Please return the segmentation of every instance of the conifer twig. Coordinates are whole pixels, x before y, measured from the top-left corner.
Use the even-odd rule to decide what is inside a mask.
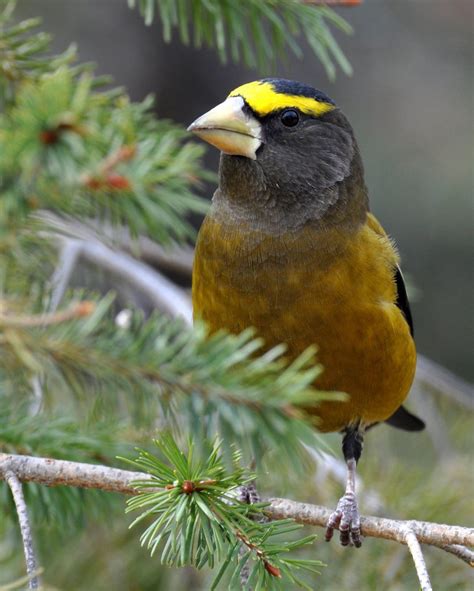
[[[107,156],[102,162],[100,166],[101,172],[105,174],[105,173],[109,172],[119,164],[119,163],[127,161],[131,159],[135,156],[136,152],[136,146],[132,145],[124,145],[119,148]]]
[[[242,532],[235,531],[235,535],[242,543],[246,547],[252,552],[254,552],[258,560],[262,562],[266,571],[272,576],[279,578],[281,578],[281,573],[279,569],[270,563],[268,559],[265,555],[263,551],[255,544],[248,539]]]
[[[87,301],[83,301],[75,304],[68,309],[48,314],[26,315],[0,314],[0,326],[4,327],[19,328],[31,328],[57,324],[65,322],[89,315],[94,311],[95,306],[93,302]]]
[[[7,470],[2,474],[11,491],[16,508],[22,538],[28,578],[28,589],[38,589],[40,586],[40,581],[37,574],[38,570],[36,555],[35,555],[31,529],[29,520],[27,507],[25,501],[20,480],[12,470]],[[0,475],[3,473],[0,471]]]
[[[13,471],[22,482],[35,482],[48,486],[71,486],[83,488],[92,488],[129,495],[138,494],[132,483],[138,480],[147,480],[151,478],[148,474],[97,465],[45,458],[0,453],[0,477],[5,478],[6,472]],[[420,543],[435,546],[449,552],[472,565],[466,558],[472,555],[466,547],[474,547],[474,528],[414,520],[406,521],[389,519],[372,516],[361,517],[361,528],[363,536],[385,539],[405,544],[406,528],[410,527]],[[297,523],[326,527],[331,510],[326,507],[277,498],[266,499],[269,503],[265,511],[271,519],[294,519]],[[458,546],[463,546],[463,552]]]

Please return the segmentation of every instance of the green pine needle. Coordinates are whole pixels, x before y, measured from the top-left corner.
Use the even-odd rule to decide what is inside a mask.
[[[193,189],[210,176],[200,165],[204,147],[188,141],[183,129],[169,122],[156,120],[151,112],[152,100],[147,99],[141,103],[133,103],[122,93],[116,96],[97,92],[91,71],[78,75],[70,68],[64,65],[52,74],[46,73],[34,80],[26,80],[19,86],[15,102],[0,118],[0,189],[4,206],[0,211],[0,237],[25,223],[28,215],[38,208],[48,209],[60,215],[72,215],[84,219],[96,218],[119,225],[128,225],[133,234],[149,235],[162,244],[184,240],[194,235],[194,231],[185,215],[192,212],[205,213],[209,204],[196,195]]]
[[[304,588],[310,588],[295,574],[299,570],[315,572],[322,565],[319,561],[289,558],[287,554],[313,543],[315,535],[288,541],[287,536],[302,527],[291,520],[264,522],[265,504],[252,505],[244,504],[237,499],[237,489],[254,478],[239,467],[240,453],[234,451],[233,458],[234,469],[230,473],[226,469],[220,442],[207,442],[202,454],[197,455],[191,441],[185,454],[170,435],[165,435],[155,442],[163,460],[142,449],[136,460],[126,460],[135,467],[150,474],[151,480],[135,481],[137,495],[127,501],[127,512],[143,511],[132,523],[130,528],[144,521],[149,522],[140,539],[153,555],[161,550],[160,560],[164,565],[180,567],[190,565],[200,568],[206,566],[213,568],[221,564],[211,588],[215,590],[225,575],[229,580],[228,589],[240,589],[240,573],[246,564],[253,564],[249,583],[254,580],[255,588],[282,590],[290,582]]]
[[[76,58],[76,50],[73,44],[64,53],[57,55],[47,55],[51,39],[48,34],[36,30],[42,19],[32,18],[13,25],[10,23],[15,3],[11,1],[4,1],[3,6],[0,10],[0,110],[15,100],[15,94],[19,84],[26,80],[36,80],[45,73],[52,73],[62,66],[71,64]]]
[[[110,312],[113,300],[110,296],[94,303],[92,315],[45,326],[10,326],[0,339],[0,354],[6,362],[0,373],[0,378],[15,385],[14,392],[27,391],[31,378],[39,372],[44,382],[44,395],[48,401],[56,389],[85,404],[99,404],[110,413],[125,409],[142,425],[152,423],[160,414],[169,423],[198,437],[207,437],[219,431],[228,443],[233,441],[244,447],[247,456],[261,455],[266,446],[286,457],[296,466],[306,456],[301,441],[314,444],[316,435],[303,408],[335,394],[314,390],[313,382],[322,369],[314,361],[314,350],[308,350],[290,364],[285,358],[283,346],[261,353],[262,340],[255,338],[252,329],[237,335],[220,332],[210,336],[205,326],[198,323],[191,329],[182,322],[156,313],[145,321],[140,313],[133,314],[129,328],[118,329]]]
[[[191,42],[198,48],[204,45],[215,48],[222,62],[226,63],[230,57],[235,63],[241,61],[247,66],[266,71],[274,66],[278,58],[285,59],[289,53],[300,59],[303,54],[299,40],[302,36],[321,62],[330,78],[334,79],[337,65],[347,74],[353,73],[350,64],[335,40],[330,29],[331,25],[347,34],[352,32],[350,25],[332,9],[322,6],[310,6],[296,0],[238,0],[151,0],[127,0],[132,9],[138,4],[138,9],[149,26],[157,16],[161,21],[165,41],[171,41],[173,29],[177,29],[181,42],[187,45]]]

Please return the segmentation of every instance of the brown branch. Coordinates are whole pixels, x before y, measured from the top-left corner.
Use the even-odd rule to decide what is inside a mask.
[[[0,314],[0,326],[14,328],[30,328],[58,324],[69,321],[89,315],[95,310],[95,306],[94,302],[87,301],[83,301],[73,305],[68,309],[52,313],[33,315],[26,315]]]
[[[262,562],[266,571],[272,576],[279,578],[281,578],[281,574],[280,569],[271,564],[263,551],[255,544],[248,539],[243,533],[239,531],[234,531],[236,537],[252,552],[254,552],[258,560]]]
[[[105,174],[109,172],[116,167],[119,163],[123,162],[128,161],[135,157],[137,150],[136,145],[123,145],[104,159],[100,165],[100,169],[103,174]]]
[[[115,172],[115,167],[120,163],[131,160],[136,154],[136,146],[132,145],[124,145],[106,157],[100,164],[98,168],[98,174],[84,174],[81,179],[82,184],[93,190],[102,189],[120,189],[125,190],[130,188],[130,183],[126,177]]]
[[[130,495],[138,494],[131,482],[151,479],[150,475],[144,473],[118,469],[105,466],[45,458],[0,453],[0,477],[4,478],[7,471],[13,471],[20,481],[35,482],[49,486],[71,486],[83,488],[91,488]],[[384,539],[405,543],[405,534],[407,527],[411,528],[420,543],[439,547],[465,560],[468,552],[465,547],[462,553],[452,546],[474,547],[474,528],[419,521],[407,521],[387,519],[373,516],[361,517],[361,529],[364,536]],[[331,510],[325,507],[278,498],[268,499],[269,505],[266,509],[267,514],[274,519],[290,518],[302,524],[326,527]]]
[[[38,589],[40,586],[40,581],[37,575],[38,569],[36,555],[35,555],[31,529],[26,505],[23,494],[22,487],[20,480],[14,471],[6,470],[3,475],[11,491],[16,508],[23,544],[28,580],[28,589]]]

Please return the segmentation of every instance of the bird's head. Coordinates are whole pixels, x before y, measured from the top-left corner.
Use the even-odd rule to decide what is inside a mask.
[[[301,222],[311,218],[318,219],[337,206],[342,194],[347,198],[347,190],[341,190],[346,181],[356,181],[363,189],[362,201],[366,202],[361,161],[351,126],[334,101],[322,92],[299,82],[282,79],[270,78],[244,84],[232,91],[224,101],[194,121],[187,129],[222,151],[220,171],[220,192],[230,199],[242,202],[252,202],[254,211],[261,205],[268,215],[271,206],[280,218],[296,213]]]

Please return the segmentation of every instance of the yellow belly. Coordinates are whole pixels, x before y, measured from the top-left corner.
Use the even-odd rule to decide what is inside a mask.
[[[406,398],[413,379],[416,362],[415,346],[405,319],[396,304],[396,289],[393,276],[397,258],[396,252],[374,218],[369,214],[368,223],[351,234],[334,229],[323,232],[309,229],[293,234],[267,236],[242,228],[237,232],[231,227],[207,217],[201,229],[197,245],[193,281],[193,302],[195,316],[204,319],[213,331],[224,327],[233,333],[253,325],[268,347],[287,342],[289,357],[295,357],[313,343],[318,346],[318,360],[325,368],[315,385],[318,389],[345,392],[350,395],[346,402],[329,401],[319,404],[314,410],[318,428],[323,431],[337,431],[356,421],[371,423],[387,419]]]

